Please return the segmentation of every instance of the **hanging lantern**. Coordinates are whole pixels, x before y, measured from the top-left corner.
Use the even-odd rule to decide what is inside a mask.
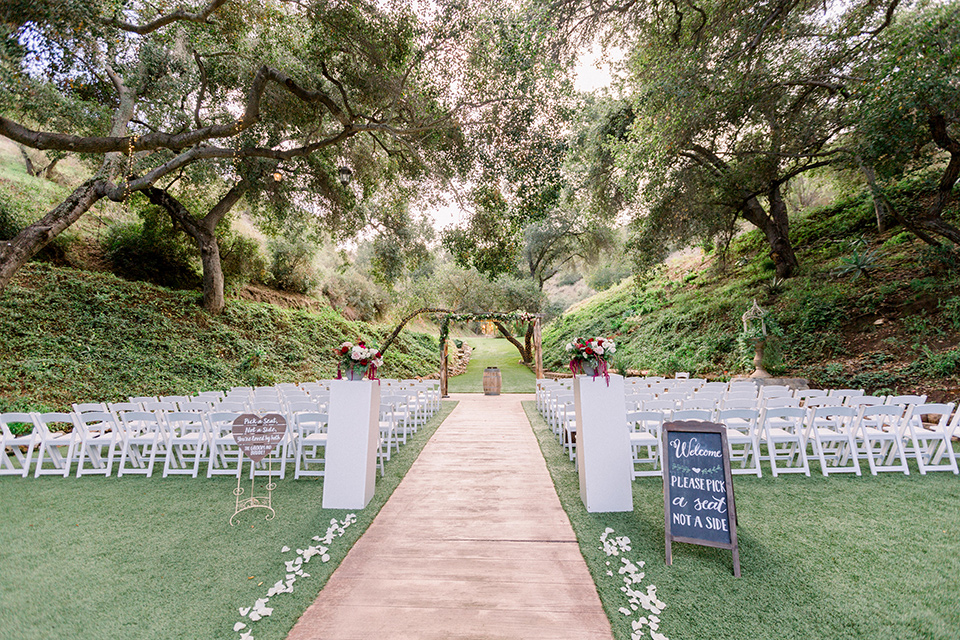
[[[346,166],[340,166],[337,173],[340,183],[345,187],[351,182],[352,172],[350,168]]]

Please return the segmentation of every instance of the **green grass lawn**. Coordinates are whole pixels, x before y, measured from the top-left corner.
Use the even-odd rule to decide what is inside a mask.
[[[631,539],[630,561],[645,561],[643,587],[651,583],[657,586],[657,597],[667,605],[660,616],[660,631],[672,640],[841,639],[954,640],[960,636],[960,478],[948,473],[866,476],[821,477],[817,464],[811,464],[814,476],[734,477],[742,578],[733,579],[731,552],[677,543],[673,545],[673,566],[664,565],[664,527],[662,482],[658,477],[635,480],[633,513],[588,513],[580,500],[577,473],[531,401],[524,403],[563,505],[570,518],[618,639],[630,640],[630,623],[640,615],[626,616],[618,611],[627,604],[617,558],[609,558],[601,551],[600,537],[607,527]]]
[[[519,353],[515,347],[505,339],[491,338],[472,338],[464,340],[474,348],[466,372],[448,379],[448,393],[483,393],[483,370],[488,367],[497,367],[501,370],[502,384],[501,393],[533,393],[535,389],[535,376],[527,367],[519,363]]]
[[[274,595],[267,606],[275,608],[272,615],[255,622],[243,618],[256,640],[283,639],[387,500],[431,436],[456,403],[444,402],[441,411],[388,461],[384,478],[378,475],[375,496],[365,510],[353,511],[321,509],[322,478],[292,480],[292,468],[273,493],[276,518],[266,522],[264,510],[256,509],[240,514],[237,526],[228,524],[234,509],[235,478],[85,477],[0,478],[0,640],[47,640],[51,638],[82,638],[86,640],[147,640],[185,638],[235,640],[240,635],[232,629],[241,619],[238,608],[250,606],[288,573],[284,565],[326,533],[333,517],[341,521],[352,512],[358,520],[329,545],[330,560],[324,564],[318,555],[303,567],[310,577],[298,578],[292,593]],[[242,483],[249,495],[249,480]],[[284,545],[292,551],[280,553]]]

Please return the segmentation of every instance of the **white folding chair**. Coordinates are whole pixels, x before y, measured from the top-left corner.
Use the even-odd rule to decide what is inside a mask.
[[[757,422],[760,412],[755,408],[732,409],[718,410],[716,421],[725,426],[732,474],[754,474],[758,477],[763,477],[760,462],[760,449]],[[740,462],[739,468],[733,466],[733,462]]]
[[[952,442],[952,431],[949,420],[954,408],[954,403],[930,403],[911,406],[904,419],[910,438],[910,453],[916,458],[921,475],[925,475],[927,471],[950,471],[956,474],[960,474]],[[936,422],[925,423],[922,418],[936,416]],[[946,456],[946,462],[942,461]]]
[[[630,441],[632,453],[632,460],[633,478],[662,475],[661,462],[661,449],[660,431],[663,421],[663,413],[656,411],[633,411],[626,414],[627,421],[630,431]],[[647,465],[648,467],[638,469],[636,465]]]
[[[164,462],[163,477],[173,474],[182,475],[189,474],[193,479],[197,477],[201,460],[205,457],[207,446],[207,428],[205,423],[204,414],[196,412],[171,412],[164,414],[163,423],[167,430],[166,442],[167,452]]]
[[[859,456],[867,458],[872,476],[882,472],[899,471],[909,476],[909,470],[903,445],[903,408],[895,405],[883,405],[879,406],[861,406],[858,418],[859,426],[857,433],[862,446]],[[894,458],[899,459],[899,464],[894,464]]]
[[[242,462],[242,453],[233,435],[233,423],[242,414],[235,412],[215,412],[207,415],[207,438],[208,442],[207,457],[207,477],[209,478],[215,475],[234,475],[240,478]]]
[[[770,398],[789,396],[789,397],[793,397],[793,390],[789,387],[785,385],[764,385],[760,387],[758,396],[762,402]]]
[[[122,442],[122,435],[119,425],[111,412],[87,412],[76,415],[77,435],[76,445],[77,465],[76,477],[93,474],[107,477],[111,474],[115,455]],[[85,462],[89,458],[91,467],[86,469]]]
[[[31,413],[11,412],[9,413],[0,413],[0,475],[18,475],[24,478],[28,477],[34,451],[40,441],[40,435]],[[8,449],[12,452],[12,457],[6,453]],[[26,448],[26,452],[21,451],[22,446]]]
[[[806,410],[798,407],[763,408],[760,419],[760,435],[762,443],[766,444],[772,474],[775,478],[781,473],[803,473],[810,476],[803,429]],[[785,466],[777,468],[777,461],[782,461]]]
[[[791,396],[775,396],[764,399],[763,406],[767,408],[799,407],[801,403],[800,399],[795,398]]]
[[[123,432],[121,440],[121,453],[117,476],[121,478],[124,473],[141,474],[151,477],[158,454],[166,454],[166,430],[161,422],[161,417],[154,413],[130,411],[121,414],[121,421]],[[128,459],[132,466],[128,470],[127,465]]]
[[[857,445],[855,431],[859,408],[850,406],[835,406],[826,405],[808,408],[807,422],[804,439],[811,444],[814,453],[820,461],[821,471],[824,476],[834,473],[852,472],[860,477],[861,471],[857,454]]]
[[[158,402],[159,398],[155,396],[141,396],[137,397],[129,397],[128,401],[132,403],[136,403],[142,405],[146,402]]]
[[[793,396],[798,399],[806,406],[805,402],[808,398],[823,397],[827,397],[827,391],[820,389],[799,389],[794,392]]]
[[[40,437],[37,453],[37,459],[34,475],[35,479],[41,475],[60,475],[66,478],[70,472],[76,441],[76,413],[50,412],[34,414],[34,421]],[[44,461],[48,455],[53,468],[44,468]]]
[[[844,405],[847,406],[857,407],[866,406],[876,406],[885,404],[885,398],[881,397],[865,395],[859,396],[846,396],[844,399]]]
[[[885,404],[896,405],[907,407],[910,405],[917,405],[926,403],[927,399],[927,395],[892,395],[886,397]]]
[[[296,437],[295,444],[295,480],[303,476],[323,476],[325,461],[324,457],[327,438],[328,415],[320,412],[304,412],[296,415],[295,420]],[[320,469],[311,469],[310,465],[320,465]]]

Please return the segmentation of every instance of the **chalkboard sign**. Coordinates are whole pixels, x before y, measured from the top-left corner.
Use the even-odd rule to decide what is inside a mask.
[[[672,552],[671,545],[673,541],[733,550],[734,576],[741,577],[736,531],[736,515],[725,426],[719,424],[696,421],[665,422],[662,431],[662,445],[666,546],[666,565],[672,565]]]

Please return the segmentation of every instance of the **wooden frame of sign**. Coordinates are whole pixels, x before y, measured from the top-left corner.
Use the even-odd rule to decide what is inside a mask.
[[[665,545],[666,565],[672,565],[672,541],[732,550],[734,577],[741,576],[736,526],[737,521],[725,425],[699,421],[666,422],[662,428],[662,454],[665,524]]]

